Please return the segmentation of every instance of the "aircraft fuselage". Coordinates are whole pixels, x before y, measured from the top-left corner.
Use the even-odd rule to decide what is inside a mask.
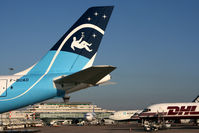
[[[64,74],[52,74],[44,75],[36,74],[38,75],[33,75],[15,76],[17,75],[9,76],[0,76],[0,102],[1,104],[0,113],[26,106],[32,104],[55,97],[56,96],[63,96],[66,92],[56,89],[53,82],[53,79]]]

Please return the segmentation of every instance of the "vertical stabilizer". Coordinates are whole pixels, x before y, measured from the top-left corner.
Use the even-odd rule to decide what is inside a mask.
[[[113,9],[113,6],[103,6],[99,7],[92,7],[87,10],[77,21],[61,38],[48,52],[29,72],[28,74],[37,74],[58,73],[75,72],[80,70],[91,66],[92,65],[96,55],[107,25]]]

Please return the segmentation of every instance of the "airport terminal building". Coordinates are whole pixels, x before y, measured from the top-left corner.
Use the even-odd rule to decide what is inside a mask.
[[[40,119],[46,122],[47,122],[58,119],[61,120],[67,120],[80,121],[84,119],[86,113],[90,112],[94,112],[95,113],[97,118],[100,119],[104,119],[109,118],[110,115],[116,111],[111,110],[103,109],[99,107],[96,106],[98,105],[94,105],[90,102],[73,102],[69,103],[42,103],[34,105],[29,108],[27,108],[28,111],[33,113],[34,114],[36,119]]]
[[[105,119],[109,117],[115,111],[111,110],[103,109],[99,107],[97,105],[93,105],[91,102],[72,102],[70,103],[42,103],[30,106],[22,110],[18,110],[5,113],[1,114],[0,126],[1,125],[8,125],[12,123],[16,125],[17,124],[21,123],[22,124],[27,122],[28,121],[30,123],[39,123],[42,121],[41,120],[46,124],[48,124],[53,121],[57,121],[62,120],[62,121],[66,120],[70,120],[72,125],[72,123],[77,123],[84,120],[85,118],[85,114],[89,112],[94,112],[96,115],[97,119]]]

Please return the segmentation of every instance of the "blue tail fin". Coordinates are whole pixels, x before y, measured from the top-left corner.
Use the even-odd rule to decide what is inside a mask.
[[[78,20],[61,38],[48,52],[28,73],[29,74],[60,73],[71,72],[75,72],[80,70],[91,66],[93,62],[96,55],[97,51],[105,30],[113,9],[113,6],[104,6],[102,7],[92,7],[87,10]]]

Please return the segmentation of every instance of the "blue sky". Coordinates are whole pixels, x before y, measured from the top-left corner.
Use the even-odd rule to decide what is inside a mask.
[[[94,64],[99,65],[107,64],[117,66],[117,68],[112,74],[112,80],[118,84],[108,86],[94,87],[71,94],[71,101],[90,101],[104,108],[120,110],[121,109],[132,109],[143,108],[151,104],[163,102],[188,102],[195,98],[199,93],[199,29],[199,1],[195,0],[124,0],[56,0],[36,0],[32,1],[22,0],[15,1],[9,0],[0,0],[0,62],[1,60],[0,71],[0,75],[11,74],[14,72],[9,72],[8,68],[11,67],[15,68],[15,73],[31,66],[41,58],[82,14],[86,9],[92,6],[113,5],[115,6],[113,13],[107,28]]]

